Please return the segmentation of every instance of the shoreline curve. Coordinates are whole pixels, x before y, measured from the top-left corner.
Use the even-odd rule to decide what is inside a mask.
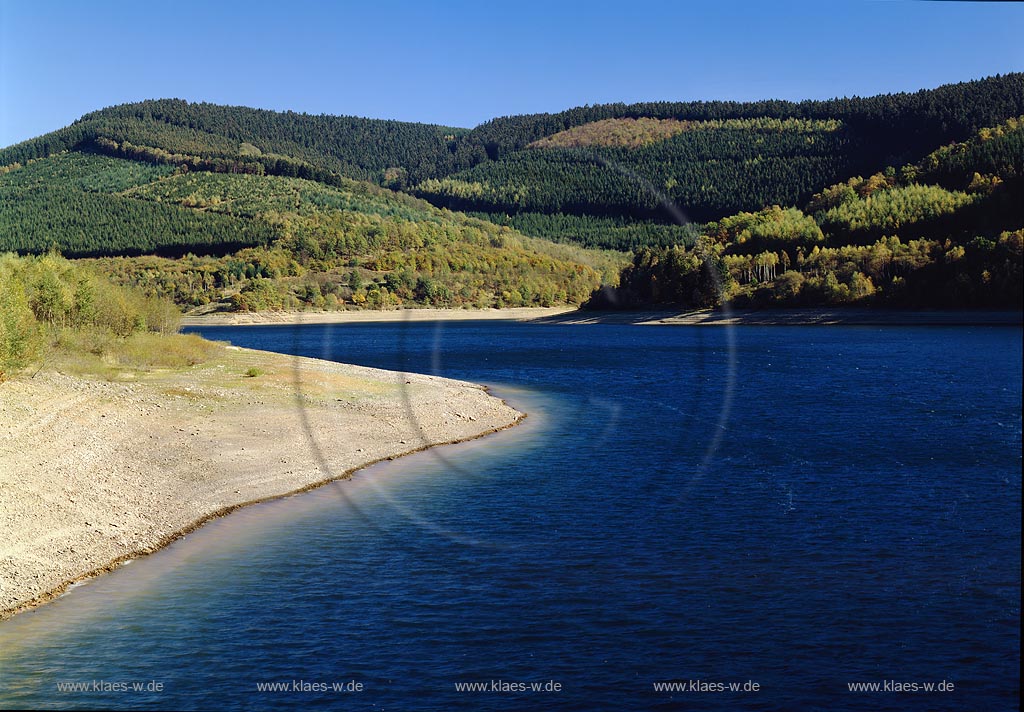
[[[0,545],[0,594],[4,594],[0,611],[0,621],[39,607],[64,595],[72,586],[115,570],[129,561],[154,553],[212,521],[251,505],[292,496],[351,479],[355,473],[380,462],[398,458],[441,446],[469,442],[513,427],[528,417],[491,393],[486,386],[432,376],[395,372],[228,346],[219,362],[198,369],[208,378],[213,371],[213,384],[189,377],[194,371],[178,374],[158,374],[147,383],[104,383],[57,374],[42,374],[42,384],[13,381],[15,393],[10,388],[0,389],[0,415],[14,416],[11,439],[0,441],[0,486],[13,495],[0,501],[0,541],[14,542],[6,547]],[[47,391],[73,389],[74,385],[99,393],[96,403],[73,402],[72,408],[86,415],[74,418],[71,431],[89,427],[96,421],[106,421],[113,409],[132,410],[141,401],[155,403],[157,411],[176,411],[163,430],[172,431],[195,414],[195,402],[160,402],[154,392],[179,390],[184,382],[200,393],[196,401],[215,400],[213,417],[242,416],[257,427],[264,424],[251,399],[231,404],[232,393],[216,387],[226,371],[242,373],[254,363],[281,371],[300,369],[317,380],[311,382],[312,399],[299,405],[316,413],[314,428],[325,422],[325,404],[316,401],[325,391],[337,396],[345,386],[364,389],[365,402],[355,416],[362,430],[353,434],[353,415],[349,412],[339,430],[362,437],[396,426],[391,418],[403,410],[415,420],[414,410],[435,412],[447,406],[452,417],[414,423],[373,443],[363,440],[353,441],[345,451],[332,450],[326,473],[314,456],[292,477],[281,476],[276,487],[260,483],[255,487],[256,497],[241,493],[243,481],[235,477],[237,468],[226,467],[227,477],[206,484],[237,488],[223,503],[205,501],[206,507],[161,528],[135,532],[134,541],[113,552],[109,546],[103,547],[113,558],[92,551],[92,563],[81,563],[81,557],[69,556],[90,546],[68,532],[57,548],[45,537],[37,538],[66,559],[46,572],[24,564],[46,558],[46,547],[7,538],[32,518],[44,520],[36,529],[45,532],[47,520],[75,516],[96,518],[95,510],[84,513],[81,508],[59,507],[57,513],[40,510],[32,491],[33,473],[18,478],[17,465],[40,459],[37,451],[20,441],[30,440],[38,427],[52,428],[53,422],[33,423],[47,403]],[[243,397],[263,396],[266,400],[254,401],[265,406],[276,422],[282,419],[282,406],[295,410],[295,401],[281,400],[283,378],[267,384],[251,384],[245,379]],[[305,436],[292,427],[289,441],[266,437],[267,448],[256,456],[276,457]],[[61,499],[74,505],[83,491],[48,491],[44,481],[41,498]],[[23,581],[49,574],[33,591],[17,585],[19,571]],[[218,465],[193,456],[187,459],[186,471],[205,464]],[[191,431],[159,434],[172,440],[171,448]],[[201,488],[191,493],[200,498],[225,488]],[[154,515],[155,501],[138,506],[143,515]],[[112,462],[109,467],[131,471],[136,463]],[[110,524],[119,530],[126,524],[131,528],[132,516]],[[25,403],[25,395],[43,394],[38,404]],[[114,414],[115,429],[127,424]],[[14,577],[13,592],[1,590]],[[79,481],[89,480],[91,472],[78,476]],[[171,490],[180,482],[171,477]],[[169,506],[185,506],[184,499]],[[158,413],[157,420],[163,422],[165,413]],[[302,401],[306,394],[291,394]],[[352,453],[356,442],[363,445]]]

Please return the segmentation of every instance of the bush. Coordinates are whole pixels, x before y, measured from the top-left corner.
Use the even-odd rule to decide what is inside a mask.
[[[804,277],[801,273],[790,270],[784,272],[774,281],[774,298],[778,301],[788,303],[795,301],[800,294],[805,281]]]
[[[4,380],[10,373],[25,366],[36,357],[42,344],[42,333],[29,304],[24,284],[13,271],[11,257],[6,255],[0,258],[0,381]]]
[[[155,365],[171,367],[196,363],[205,358],[198,336],[159,341],[159,335],[169,335],[177,331],[181,312],[170,302],[146,297],[136,290],[112,285],[81,264],[68,261],[55,254],[38,257],[20,257],[9,254],[0,256],[0,380],[38,359],[48,344],[58,350],[92,355],[136,365]]]

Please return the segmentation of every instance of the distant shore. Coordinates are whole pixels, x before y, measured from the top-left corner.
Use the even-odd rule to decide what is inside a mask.
[[[851,308],[847,309],[807,308],[808,309],[748,310],[723,309],[684,311],[591,311],[579,310],[542,319],[545,323],[574,324],[611,323],[616,324],[704,326],[819,326],[842,325],[889,326],[964,325],[1020,326],[1022,322],[1022,311],[887,310]]]
[[[601,311],[580,310],[572,307],[528,308],[515,308],[475,310],[461,309],[432,309],[360,310],[329,312],[263,312],[217,313],[199,316],[188,316],[183,319],[183,326],[211,326],[297,324],[332,324],[413,321],[509,320],[554,324],[616,324],[704,326],[780,325],[786,326],[867,325],[886,326],[965,325],[1018,326],[1022,325],[1022,312],[1002,310],[896,310],[849,308],[823,308],[740,310],[724,309],[681,311],[675,310]]]
[[[183,371],[124,375],[124,380],[110,381],[45,371],[4,382],[0,393],[0,620],[55,598],[76,582],[116,568],[122,563],[162,547],[210,520],[245,505],[318,487],[368,465],[441,444],[470,440],[514,425],[524,416],[477,385],[437,377],[405,374],[227,346],[215,360]]]
[[[425,321],[482,320],[511,320],[524,321],[556,316],[576,311],[575,307],[563,306],[559,307],[534,307],[491,309],[456,309],[416,308],[385,310],[230,312],[220,312],[195,316],[184,316],[182,326],[268,325],[273,324],[327,324],[371,322]]]

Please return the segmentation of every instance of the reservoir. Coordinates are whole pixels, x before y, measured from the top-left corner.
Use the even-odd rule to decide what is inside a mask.
[[[76,588],[53,603],[0,623],[0,707],[260,710],[293,707],[402,710],[913,709],[1013,709],[1019,698],[1021,559],[1021,329],[1016,327],[702,327],[541,324],[473,321],[197,328],[204,336],[241,346],[479,382],[530,416],[519,426],[488,437],[384,463],[312,492],[243,509],[207,525],[159,552]],[[309,433],[310,448],[343,446]]]

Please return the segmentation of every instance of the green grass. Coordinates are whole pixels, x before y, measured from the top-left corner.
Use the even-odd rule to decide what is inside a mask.
[[[124,338],[115,336],[107,332],[83,330],[65,330],[57,334],[41,362],[41,366],[83,376],[96,376],[110,380],[120,380],[153,371],[183,370],[206,362],[222,353],[224,345],[206,340],[194,334],[160,334],[149,332],[136,333]]]

